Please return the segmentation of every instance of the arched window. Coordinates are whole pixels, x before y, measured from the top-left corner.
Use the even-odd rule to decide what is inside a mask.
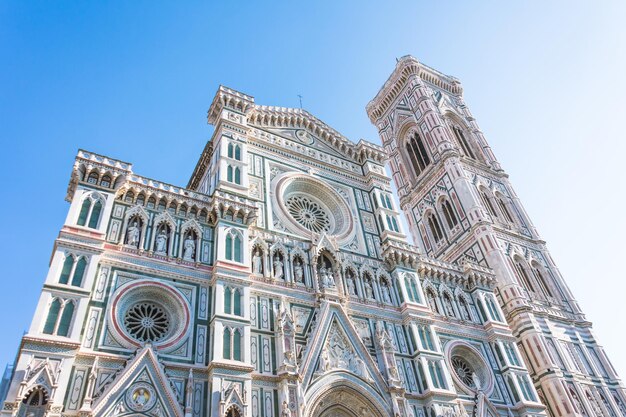
[[[502,320],[493,300],[493,298],[489,295],[485,295],[485,301],[486,303],[492,319],[498,321],[502,321]]]
[[[536,292],[535,288],[533,286],[524,266],[518,261],[515,261],[514,263],[517,274],[520,279],[523,286],[528,290],[534,293]]]
[[[479,193],[487,210],[492,217],[497,218],[497,215],[494,207],[489,197],[484,189],[480,188]]]
[[[512,216],[508,209],[507,204],[503,201],[502,197],[497,196],[496,200],[500,210],[503,214],[507,221],[512,224],[514,223],[513,217]]]
[[[82,284],[85,271],[87,265],[87,261],[85,257],[81,257],[76,264],[71,282],[71,285],[80,287]]]
[[[549,296],[550,297],[554,297],[554,296],[546,280],[538,267],[535,266],[533,269],[533,273],[534,273],[536,279],[545,295]]]
[[[242,239],[239,233],[236,232],[231,229],[227,234],[225,241],[225,259],[237,262],[242,262]]]
[[[148,200],[147,207],[151,209],[154,209],[156,206],[156,200],[152,195]]]
[[[443,238],[443,232],[440,225],[438,220],[435,215],[431,213],[427,218],[427,222],[432,236],[435,242],[436,243],[440,242]]]
[[[454,210],[449,200],[445,199],[441,202],[441,207],[449,229],[453,229],[458,223],[458,219]]]
[[[98,182],[99,175],[95,172],[91,172],[88,177],[87,182],[91,184],[97,184]]]
[[[63,265],[61,273],[59,279],[59,283],[62,284],[68,284],[75,260],[73,256],[69,255],[65,258]]]
[[[73,302],[69,301],[64,305],[63,309],[56,333],[60,336],[68,336],[74,312],[75,306]]]
[[[458,142],[461,147],[463,154],[467,156],[472,159],[476,159],[476,158],[463,132],[458,126],[453,126],[453,130]]]
[[[61,300],[57,298],[58,299],[54,299],[49,308],[48,315],[44,326],[43,333],[48,334],[54,334],[55,329],[58,319],[62,304]]]
[[[241,294],[240,292],[237,288],[233,293],[233,314],[239,316],[243,315],[242,314],[241,309]]]
[[[408,295],[410,301],[415,302],[420,302],[419,294],[414,279],[408,276],[405,276],[405,285]]]
[[[426,326],[419,326],[418,331],[420,338],[421,343],[424,349],[429,349],[427,350],[435,351],[435,347],[433,341],[430,329]]]
[[[141,205],[143,206],[145,203],[145,196],[144,194],[140,194],[137,196],[136,203],[136,204]]]
[[[426,168],[430,163],[430,158],[421,137],[415,132],[406,143],[405,147],[416,177],[418,177]]]
[[[224,313],[227,314],[232,314],[232,307],[231,303],[232,297],[232,292],[230,288],[226,287],[224,291]]]
[[[512,392],[514,399],[516,403],[520,401],[520,398],[514,383],[511,375],[508,375],[507,378],[507,383],[511,392]]]
[[[241,184],[241,171],[239,167],[236,167],[234,171],[234,182],[239,185]]]
[[[88,225],[88,227],[94,229],[98,228],[98,224],[100,219],[100,215],[102,208],[102,204],[100,200],[97,200],[93,206],[89,220]]]
[[[233,332],[233,359],[239,361],[241,360],[241,336],[240,331],[241,330],[237,329]]]
[[[41,388],[37,387],[23,398],[17,415],[20,417],[42,417],[46,412],[48,402],[48,398],[46,392]]]
[[[226,359],[231,359],[231,332],[230,328],[226,328],[224,329],[223,338],[223,358]]]
[[[81,209],[77,223],[79,226],[83,226],[86,224],[88,215],[91,208],[91,202],[89,198],[85,198],[85,199],[82,204]]]
[[[103,187],[107,187],[107,188],[111,186],[111,178],[109,175],[105,175],[101,178],[100,183],[100,185]]]
[[[240,145],[230,142],[228,145],[228,157],[239,161],[241,160],[241,149]]]

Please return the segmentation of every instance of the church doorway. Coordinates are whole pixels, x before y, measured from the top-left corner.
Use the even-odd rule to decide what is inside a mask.
[[[368,394],[354,388],[346,386],[329,386],[327,390],[321,394],[310,409],[309,417],[386,417],[386,414],[382,413],[379,406],[374,405],[379,401],[374,398],[369,398]]]

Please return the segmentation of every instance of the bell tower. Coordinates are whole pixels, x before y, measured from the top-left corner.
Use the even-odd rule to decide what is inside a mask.
[[[460,82],[421,63],[413,57],[405,56],[398,61],[394,71],[376,96],[367,106],[368,116],[379,132],[383,146],[389,156],[390,169],[398,190],[400,205],[406,216],[414,241],[427,256],[461,265],[474,264],[493,269],[498,281],[497,294],[542,401],[554,416],[588,415],[602,409],[601,415],[613,415],[613,410],[624,410],[624,389],[603,350],[598,344],[587,321],[512,187],[508,177],[498,162],[463,98]]]

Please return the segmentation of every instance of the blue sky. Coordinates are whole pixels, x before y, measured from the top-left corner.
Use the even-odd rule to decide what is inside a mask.
[[[31,320],[53,247],[68,207],[64,197],[76,149],[82,148],[132,162],[137,173],[184,187],[212,130],[206,123],[206,112],[220,83],[254,96],[260,104],[296,107],[301,93],[304,108],[352,139],[379,140],[363,109],[394,68],[396,58],[410,53],[429,65],[461,79],[467,101],[565,277],[595,327],[598,338],[620,373],[626,376],[626,357],[619,357],[626,339],[621,322],[626,316],[624,268],[620,258],[624,255],[624,162],[623,98],[626,94],[626,3],[574,1],[478,2],[214,2],[115,2],[0,1],[0,172],[4,187],[1,211],[0,259],[2,268],[0,364],[13,360],[21,336]]]

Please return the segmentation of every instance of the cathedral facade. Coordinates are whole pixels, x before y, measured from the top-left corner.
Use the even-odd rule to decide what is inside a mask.
[[[185,188],[135,174],[132,164],[80,149],[74,164],[66,197],[71,206],[55,244],[49,269],[31,326],[24,336],[0,416],[163,417],[366,417],[559,416],[615,417],[626,415],[626,392],[600,345],[465,103],[459,81],[430,68],[409,56],[400,59],[389,79],[367,107],[368,116],[379,131],[382,147],[362,140],[355,144],[305,110],[259,105],[251,96],[220,86],[208,112],[208,122],[216,127]],[[398,190],[395,200],[391,185],[392,177]],[[409,230],[403,230],[402,212]]]

